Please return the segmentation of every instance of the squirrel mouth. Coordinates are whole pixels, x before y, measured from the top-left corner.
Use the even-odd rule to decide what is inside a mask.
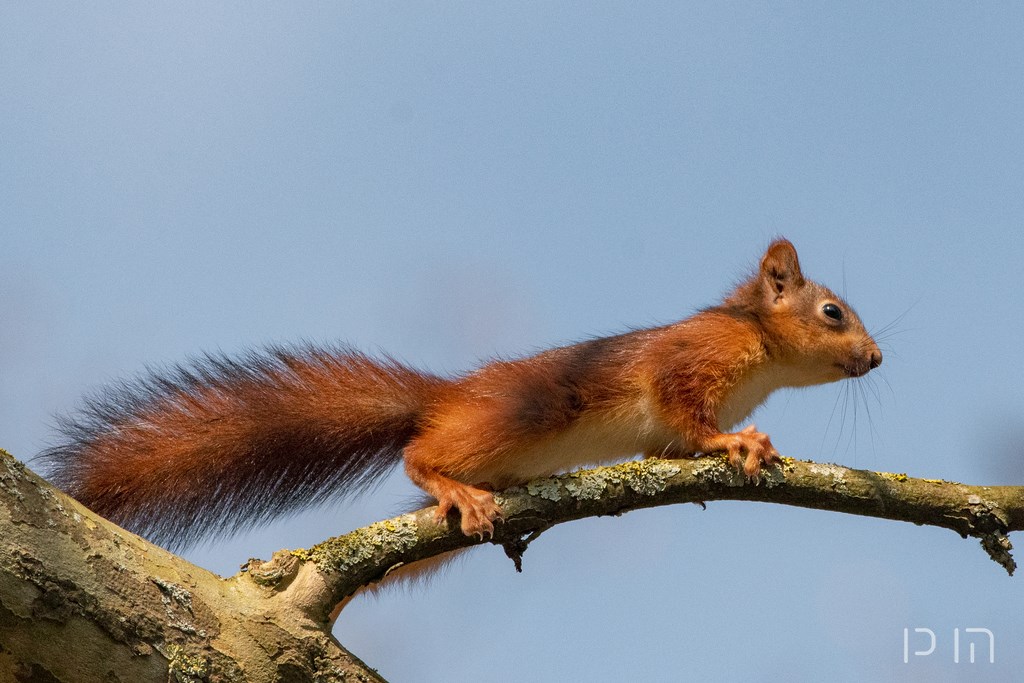
[[[848,364],[837,363],[836,366],[840,368],[847,377],[852,378],[858,378],[867,374],[871,369],[870,365],[866,363]]]

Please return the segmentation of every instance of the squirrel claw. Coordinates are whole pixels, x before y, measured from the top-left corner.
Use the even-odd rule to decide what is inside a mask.
[[[481,541],[492,539],[494,535],[494,522],[503,520],[501,510],[490,491],[468,486],[462,486],[457,489],[453,489],[450,494],[438,502],[436,517],[438,521],[442,521],[453,507],[458,509],[461,517],[460,528],[465,535],[475,537]]]
[[[770,466],[782,462],[781,457],[772,444],[768,435],[757,431],[756,426],[752,424],[733,434],[720,434],[710,440],[708,444],[711,450],[725,450],[730,464],[738,471],[744,474],[747,479],[759,483],[762,466]]]

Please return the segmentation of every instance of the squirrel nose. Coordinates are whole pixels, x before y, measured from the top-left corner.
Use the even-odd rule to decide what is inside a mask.
[[[882,362],[882,355],[880,350],[876,349],[871,353],[870,360],[870,368],[872,369],[876,368],[880,366]]]

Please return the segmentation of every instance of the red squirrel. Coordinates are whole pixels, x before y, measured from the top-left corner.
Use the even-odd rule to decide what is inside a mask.
[[[117,388],[88,401],[80,417],[60,421],[66,442],[45,452],[57,484],[97,513],[169,546],[183,546],[213,531],[241,528],[329,497],[365,489],[402,459],[409,478],[436,500],[439,521],[457,509],[465,535],[489,536],[502,513],[490,492],[578,466],[633,456],[678,457],[720,451],[750,479],[780,459],[769,438],[753,426],[730,432],[777,388],[813,385],[862,376],[882,363],[881,351],[852,309],[830,290],[803,277],[793,244],[781,238],[769,246],[756,273],[733,290],[723,302],[676,323],[573,344],[520,359],[494,361],[462,377],[446,378],[414,370],[389,358],[375,359],[347,348],[272,349],[235,360],[212,356]]]

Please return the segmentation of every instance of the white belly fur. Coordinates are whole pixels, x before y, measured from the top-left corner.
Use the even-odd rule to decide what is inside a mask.
[[[667,427],[656,418],[645,401],[641,400],[629,410],[611,414],[584,415],[568,428],[558,433],[535,442],[520,452],[508,455],[514,462],[515,477],[524,480],[547,476],[560,471],[568,471],[583,465],[591,465],[623,460],[642,452],[660,450],[679,440],[679,435]],[[496,482],[481,472],[482,479],[501,487],[504,482]]]

